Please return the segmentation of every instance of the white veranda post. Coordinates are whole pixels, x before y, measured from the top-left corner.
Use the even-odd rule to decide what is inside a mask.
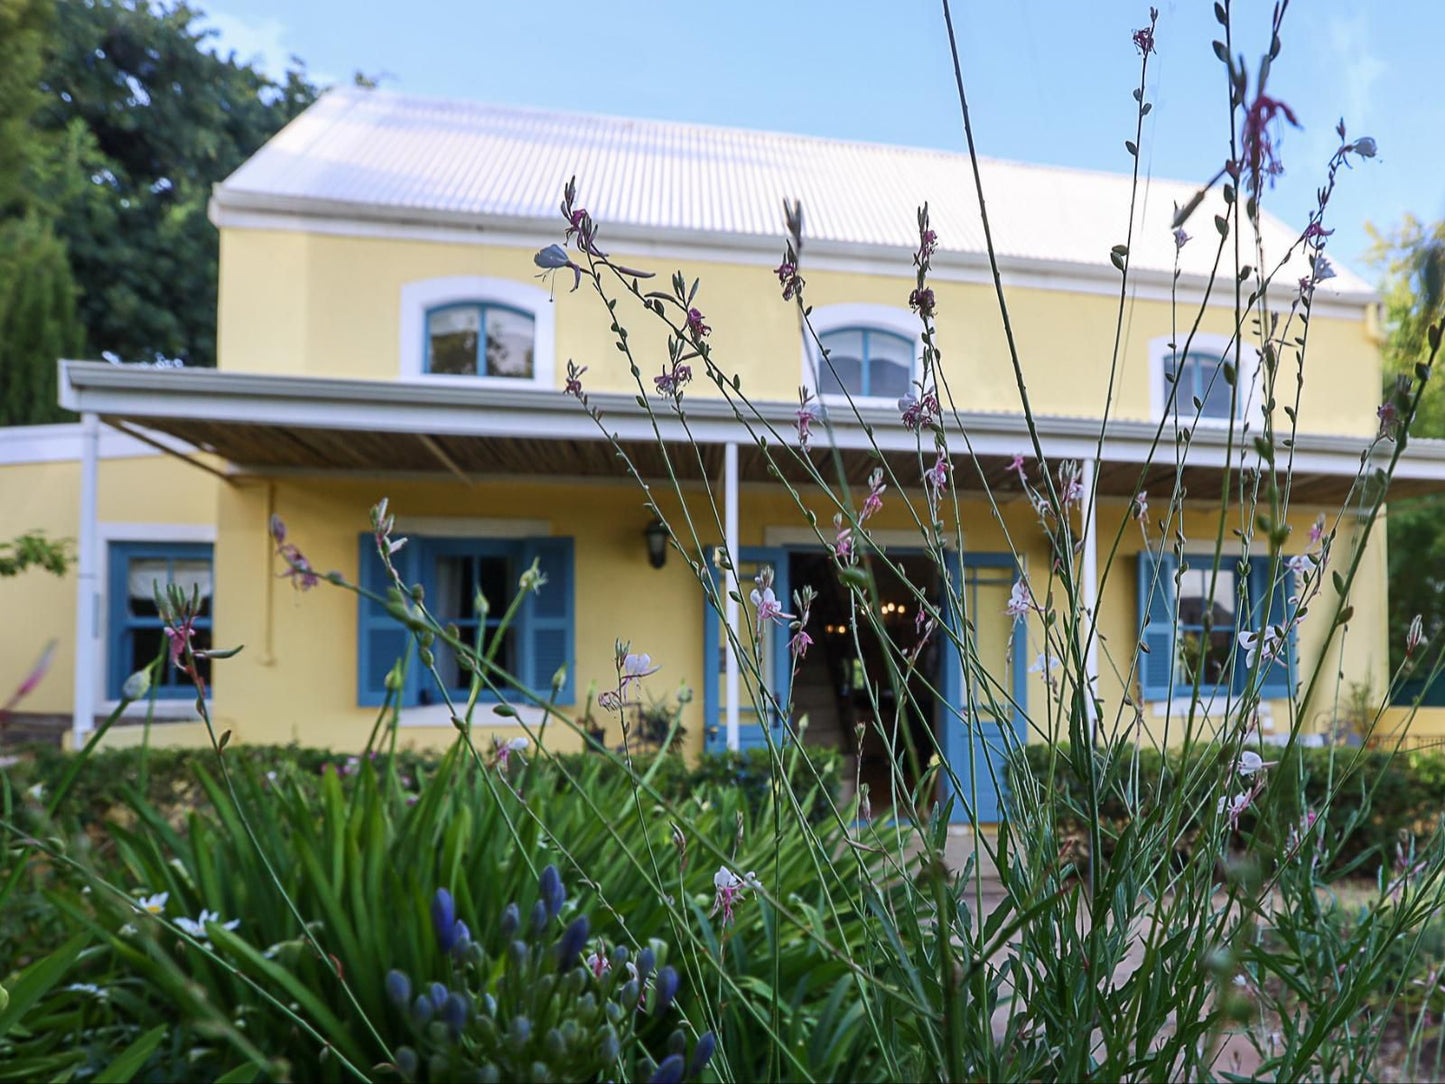
[[[738,525],[738,445],[729,441],[724,448],[724,545],[728,560],[724,579],[725,599],[724,603],[725,635],[727,640],[725,685],[726,695],[726,745],[729,750],[737,750],[740,744],[739,715],[740,682],[738,661],[734,645],[739,634],[738,624],[740,587],[735,567],[739,552]],[[715,665],[715,660],[709,660],[709,665]]]
[[[96,702],[97,650],[99,632],[98,549],[98,471],[100,424],[96,413],[84,413],[82,419],[81,476],[77,565],[72,733],[74,746],[78,748],[93,728]]]

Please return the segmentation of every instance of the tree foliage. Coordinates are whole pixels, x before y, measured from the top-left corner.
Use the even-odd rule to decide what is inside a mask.
[[[55,224],[66,244],[80,292],[80,313],[92,350],[125,361],[177,360],[192,365],[214,365],[218,236],[205,214],[210,190],[317,96],[302,70],[291,70],[282,84],[231,56],[219,57],[209,45],[214,32],[198,28],[202,13],[184,3],[166,7],[145,0],[63,0],[57,5],[51,52],[39,83],[44,99],[32,122],[41,133],[82,133]]]
[[[1382,273],[1382,294],[1388,335],[1384,349],[1386,388],[1393,386],[1396,375],[1413,375],[1414,367],[1428,359],[1426,326],[1445,315],[1445,221],[1428,227],[1408,214],[1397,229],[1387,234],[1371,229],[1375,243],[1369,259]],[[1445,498],[1435,496],[1391,502],[1388,519],[1389,619],[1392,670],[1402,662],[1406,634],[1413,616],[1421,614],[1426,635],[1433,639],[1445,631]],[[1437,378],[1427,389],[1410,433],[1413,437],[1445,438],[1445,391]]]

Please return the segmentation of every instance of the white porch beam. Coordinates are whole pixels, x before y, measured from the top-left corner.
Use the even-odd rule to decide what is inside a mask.
[[[100,421],[95,413],[84,413],[81,422],[81,475],[75,628],[72,731],[74,747],[79,748],[94,725],[94,715],[97,702],[97,647],[99,631],[98,536],[98,470],[100,435]]]
[[[739,557],[738,464],[738,444],[731,442],[724,447],[724,523],[727,560],[724,606],[727,642],[725,685],[726,693],[726,745],[729,750],[738,751],[740,744],[740,676],[735,644],[740,634],[738,621],[740,588],[736,568]],[[709,660],[707,665],[714,665],[716,660]]]

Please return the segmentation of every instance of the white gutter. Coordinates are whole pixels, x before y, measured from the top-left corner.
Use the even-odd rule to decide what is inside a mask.
[[[81,421],[81,476],[78,543],[72,726],[73,748],[79,750],[94,725],[95,706],[98,702],[96,653],[98,644],[100,596],[98,578],[98,467],[100,444],[100,422],[95,412],[84,412]]]
[[[254,374],[195,369],[158,369],[77,361],[61,361],[60,403],[70,410],[139,420],[162,427],[166,420],[450,436],[468,436],[605,440],[596,423],[560,390],[469,388],[415,381],[377,381]],[[686,398],[687,428],[660,403],[653,421],[630,394],[592,393],[588,400],[602,412],[607,433],[623,441],[654,442],[659,431],[665,442],[723,444],[747,439],[728,402],[715,395]],[[1098,449],[1099,422],[1085,418],[1046,416],[1035,420],[1048,457],[1163,465],[1173,437],[1155,442],[1155,423],[1112,420]],[[834,419],[831,429],[836,445],[843,450],[915,451],[917,437],[902,427],[897,412],[889,407],[861,407],[862,425],[852,417]],[[1371,442],[1363,437],[1301,433],[1294,442],[1293,469],[1296,476],[1311,474],[1354,477]],[[1009,458],[1028,449],[1028,436],[1022,415],[999,412],[959,413],[977,455]],[[1201,425],[1195,428],[1185,467],[1222,469],[1254,466],[1256,457],[1235,432],[1232,456],[1225,430]],[[1445,481],[1445,441],[1413,439],[1394,474],[1398,480]],[[766,401],[757,408],[781,439],[792,439],[796,404]],[[1390,446],[1375,449],[1382,465]]]

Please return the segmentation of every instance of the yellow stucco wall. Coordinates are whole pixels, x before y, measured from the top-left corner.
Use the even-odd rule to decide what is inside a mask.
[[[6,619],[0,623],[0,695],[5,698],[24,678],[47,642],[53,639],[59,644],[53,665],[42,685],[15,710],[24,712],[67,713],[71,710],[75,652],[74,636],[76,579],[74,568],[63,578],[35,569],[13,579],[0,579],[0,599]],[[168,456],[154,456],[102,460],[98,469],[98,518],[102,524],[214,524],[215,518],[217,478]],[[39,530],[53,540],[71,540],[73,550],[79,531],[80,467],[78,461],[0,465],[0,538],[9,539],[28,530]]]
[[[409,282],[464,274],[535,282],[532,250],[513,247],[350,237],[248,229],[222,230],[218,351],[223,369],[387,380],[397,378],[402,288]],[[677,267],[703,282],[696,301],[710,325],[714,359],[725,371],[742,374],[744,391],[754,398],[793,401],[802,378],[801,336],[794,306],[781,300],[769,265],[641,257],[635,259],[657,272],[661,290]],[[1105,402],[1118,300],[1104,294],[1013,287],[1007,293],[1033,407],[1040,414],[1097,415]],[[941,280],[934,283],[938,307],[938,336],[948,380],[960,409],[1019,410],[1019,401],[992,286]],[[1311,321],[1309,372],[1299,409],[1304,428],[1313,433],[1372,433],[1380,394],[1379,356],[1363,321],[1318,315]],[[588,389],[636,392],[623,355],[616,350],[603,304],[589,288],[567,293],[567,280],[556,280],[556,363],[558,387],[568,358],[588,367]],[[1170,335],[1173,324],[1168,302],[1130,301],[1117,379],[1115,416],[1149,418],[1149,342]],[[809,302],[817,307],[846,301],[905,307],[912,282],[911,267],[901,263],[895,276],[814,270],[807,273]],[[667,355],[658,320],[625,297],[617,308],[648,386]],[[1228,334],[1233,324],[1232,310],[1210,308],[1200,331]],[[1287,357],[1276,393],[1281,405],[1294,403],[1295,368]],[[692,394],[718,394],[709,382],[698,380]],[[1193,312],[1181,305],[1178,318],[1185,327]]]

